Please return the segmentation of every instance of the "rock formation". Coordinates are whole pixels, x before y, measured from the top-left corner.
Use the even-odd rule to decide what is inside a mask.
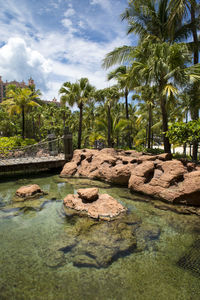
[[[24,201],[28,199],[33,198],[39,197],[46,194],[47,193],[43,192],[39,186],[40,185],[34,184],[33,185],[29,185],[20,187],[16,192],[16,196],[18,196],[13,199],[16,201]]]
[[[116,200],[112,197],[106,194],[98,194],[98,189],[96,188],[90,188],[86,189],[80,189],[77,191],[78,195],[69,194],[65,197],[64,202],[65,207],[68,208],[76,210],[76,211],[85,213],[89,216],[95,219],[99,219],[108,220],[112,219],[122,213],[126,211],[126,209]]]
[[[72,161],[66,164],[65,165],[60,175],[62,177],[86,177],[90,179],[96,179],[129,187],[131,191],[139,192],[145,194],[172,204],[179,204],[196,206],[200,206],[200,167],[196,166],[195,164],[179,160],[172,160],[172,155],[170,154],[152,155],[140,153],[133,150],[128,151],[109,149],[106,148],[102,150],[91,150],[87,149],[79,150],[75,150]]]

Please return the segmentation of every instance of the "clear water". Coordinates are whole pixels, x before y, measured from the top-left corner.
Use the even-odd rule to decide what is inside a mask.
[[[130,194],[127,188],[114,187],[98,182],[83,180],[73,179],[66,182],[57,176],[46,176],[7,181],[0,183],[0,299],[36,300],[41,299],[72,300],[97,299],[115,300],[122,299],[160,299],[200,299],[200,224],[198,216],[191,216],[179,215],[169,211],[162,211],[156,208],[143,197]],[[63,214],[62,199],[69,193],[73,193],[80,187],[87,187],[89,186],[98,186],[101,193],[107,193],[113,196],[128,208],[129,212],[127,216],[115,222],[96,222],[87,218],[67,217]],[[32,183],[36,183],[49,194],[43,198],[26,202],[16,203],[12,202],[14,194],[18,187]]]

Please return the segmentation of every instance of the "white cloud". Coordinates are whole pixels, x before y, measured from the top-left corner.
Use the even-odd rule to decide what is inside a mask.
[[[29,11],[25,6],[18,6],[15,0],[8,0],[3,2],[0,12],[0,42],[3,40],[4,44],[0,49],[0,75],[2,75],[4,80],[25,80],[26,82],[31,75],[43,93],[43,99],[51,99],[58,96],[58,91],[64,81],[75,81],[82,77],[88,77],[92,84],[98,88],[102,88],[111,84],[106,81],[106,71],[101,68],[101,62],[105,55],[116,47],[131,43],[120,23],[115,19],[118,14],[119,7],[114,6],[112,10],[108,10],[111,1],[105,0],[91,0],[90,3],[94,5],[98,5],[107,10],[103,15],[100,9],[98,13],[92,14],[96,7],[90,7],[90,14],[82,11],[78,13],[77,7],[73,6],[66,0],[68,9],[60,14],[57,18],[57,27],[48,27],[43,28],[34,18],[34,12]],[[4,13],[7,11],[16,17],[11,19],[8,23],[4,21]],[[61,5],[65,2],[58,0],[54,2]],[[100,41],[99,35],[104,38]],[[89,35],[92,30],[92,37]],[[84,31],[84,35],[79,34]],[[59,18],[63,15],[63,19]],[[95,41],[91,39],[95,37]]]
[[[73,8],[69,8],[65,11],[64,16],[66,17],[70,17],[74,15],[75,14],[75,10]]]
[[[86,25],[81,19],[78,23],[78,25],[79,27],[84,29],[85,27],[86,29]]]
[[[11,80],[15,79],[19,81],[23,80],[27,80],[30,76],[34,78],[37,84],[39,84],[45,91],[46,87],[46,79],[47,75],[51,72],[51,65],[50,61],[42,56],[38,51],[34,50],[27,46],[26,42],[21,38],[17,37],[13,37],[8,40],[7,44],[0,48],[0,73],[4,79]]]
[[[107,10],[111,8],[111,5],[109,0],[90,0],[90,4],[93,5],[100,5],[103,9]]]
[[[65,18],[61,20],[61,24],[62,23],[64,27],[69,28],[71,28],[72,24],[72,21],[70,20],[71,19]]]

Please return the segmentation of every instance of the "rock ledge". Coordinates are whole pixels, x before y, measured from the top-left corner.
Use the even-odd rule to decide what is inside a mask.
[[[95,179],[121,185],[128,187],[131,191],[145,194],[154,198],[162,200],[170,204],[177,204],[187,206],[200,207],[200,167],[190,162],[172,159],[172,155],[170,154],[153,155],[141,153],[131,150],[128,151],[106,148],[102,150],[91,150],[89,149],[75,150],[72,161],[66,164],[65,165],[60,175],[62,177],[85,177],[91,179]]]

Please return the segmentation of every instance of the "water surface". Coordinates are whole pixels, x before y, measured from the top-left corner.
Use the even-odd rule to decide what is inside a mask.
[[[18,299],[22,300],[39,299],[75,300],[116,299],[149,299],[200,299],[200,223],[198,217],[181,215],[157,209],[144,197],[132,194],[125,188],[116,187],[94,181],[73,179],[66,181],[55,175],[44,175],[46,176],[15,179],[0,183],[0,300]],[[93,221],[92,219],[75,217],[65,217],[62,205],[63,198],[69,193],[74,193],[79,187],[99,186],[101,193],[107,193],[114,197],[128,208],[128,214],[120,220],[111,223]],[[49,194],[37,200],[18,203],[12,201],[15,192],[21,185],[36,183]]]

